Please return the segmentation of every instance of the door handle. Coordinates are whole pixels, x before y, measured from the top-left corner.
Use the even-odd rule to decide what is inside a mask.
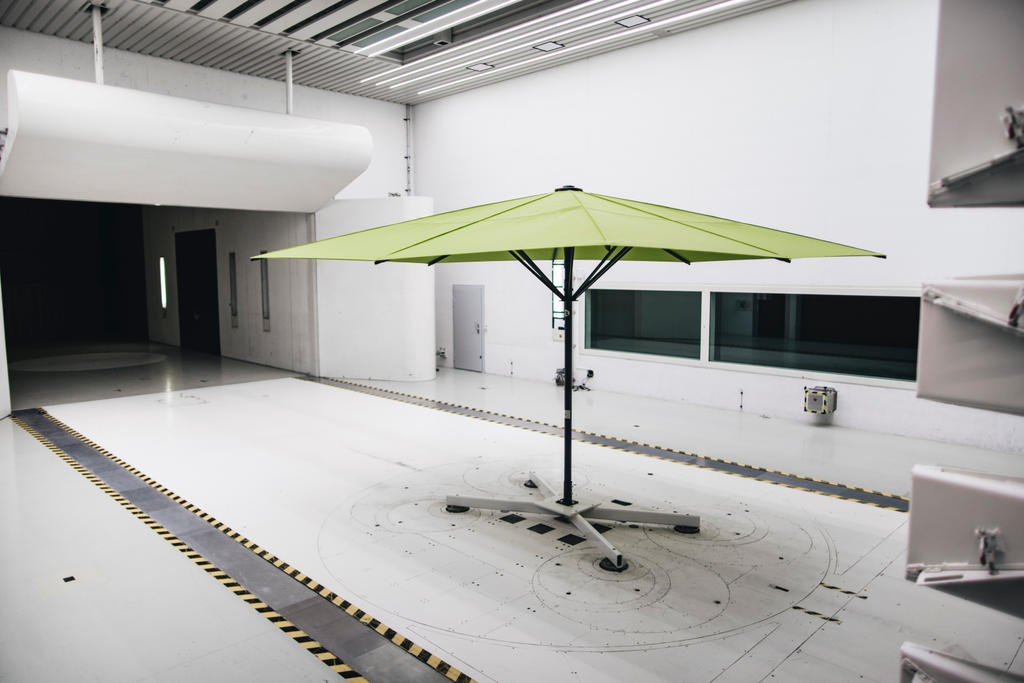
[[[480,334],[481,328],[480,323],[478,322],[476,323],[475,324],[475,330],[477,334]]]

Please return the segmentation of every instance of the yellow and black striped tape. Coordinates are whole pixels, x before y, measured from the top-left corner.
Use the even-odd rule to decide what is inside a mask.
[[[382,623],[346,600],[215,518],[181,496],[176,494],[136,468],[40,408],[39,412],[66,432],[121,467],[173,501],[276,567],[391,641],[421,661],[456,683],[477,683],[474,679],[453,666]],[[19,420],[21,426],[45,443],[46,439]],[[79,468],[80,466],[70,456],[61,455]],[[295,628],[301,637],[310,637]],[[285,622],[288,627],[296,628],[289,623]]]
[[[797,605],[793,605],[791,608],[796,611],[800,611],[811,616],[819,618],[825,621],[838,624],[842,623],[840,619],[834,617],[830,617],[821,613]]]
[[[724,459],[711,457],[672,448],[575,429],[580,434],[646,448],[650,448],[716,463],[734,466],[798,480],[802,480],[907,502],[908,498],[889,493],[786,472]],[[531,423],[552,429],[561,430],[561,426],[541,421],[481,409],[368,385],[346,379],[322,378],[341,385],[349,385],[363,389],[387,394],[399,401],[421,405],[423,401],[434,404],[434,408],[445,412],[472,411],[510,420]],[[906,512],[904,509],[788,483],[759,479],[766,483],[895,511]],[[586,441],[591,444],[693,467],[710,468],[702,463],[690,463],[663,456],[642,452],[615,445]],[[531,428],[458,412],[461,415],[489,422],[496,422],[529,431],[551,435],[550,431]],[[714,469],[721,473],[753,479],[758,477],[738,472]],[[454,410],[446,410],[442,405]]]
[[[333,671],[346,680],[367,683],[365,678],[324,647],[270,607],[227,574],[205,558],[131,502],[18,417],[14,417],[13,421],[72,468],[79,473],[183,554],[199,567],[263,616]]]

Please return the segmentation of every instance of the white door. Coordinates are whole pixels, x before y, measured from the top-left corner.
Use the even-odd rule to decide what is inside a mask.
[[[453,360],[455,368],[483,372],[483,299],[484,287],[480,285],[453,285]]]

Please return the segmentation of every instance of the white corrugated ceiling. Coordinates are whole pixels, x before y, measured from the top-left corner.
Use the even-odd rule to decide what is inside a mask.
[[[296,84],[401,103],[414,104],[782,4],[791,0],[549,0],[168,0],[104,0],[103,37],[107,47],[259,77],[284,80],[284,51],[294,51],[293,79]],[[91,3],[80,0],[0,0],[0,25],[80,41],[92,41]]]

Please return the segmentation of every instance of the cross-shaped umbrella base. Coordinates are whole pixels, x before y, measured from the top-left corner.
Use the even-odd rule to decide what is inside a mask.
[[[590,520],[599,520],[672,526],[680,533],[699,533],[700,519],[696,514],[668,513],[633,508],[630,504],[624,504],[620,501],[575,501],[573,505],[566,505],[559,501],[559,494],[534,472],[530,472],[526,486],[535,487],[544,497],[540,499],[517,498],[503,499],[450,495],[446,497],[447,511],[455,513],[464,512],[471,508],[560,516],[572,523],[590,543],[596,547],[603,556],[601,567],[606,570],[620,572],[628,568],[628,564],[621,553],[594,527]]]

